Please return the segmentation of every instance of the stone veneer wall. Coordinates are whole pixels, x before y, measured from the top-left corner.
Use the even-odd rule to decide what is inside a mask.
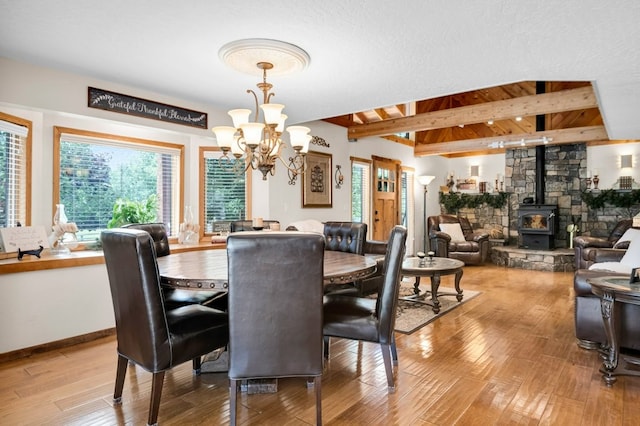
[[[586,189],[587,159],[586,143],[551,145],[545,147],[545,204],[557,204],[559,209],[559,227],[555,240],[556,248],[569,248],[567,228],[573,217],[580,218],[580,235],[608,236],[617,222],[622,219],[630,218],[640,210],[640,205],[633,209],[606,207],[602,209],[591,209],[582,202],[581,193]],[[505,191],[510,193],[508,205],[498,210],[488,206],[460,209],[458,214],[468,218],[474,229],[500,229],[510,245],[520,246],[517,224],[517,213],[519,206],[526,197],[535,197],[536,172],[535,167],[536,147],[518,149],[508,149],[505,153]]]
[[[586,186],[581,176],[586,176],[586,144],[567,144],[545,146],[545,181],[544,204],[557,204],[559,215],[559,227],[555,237],[555,246],[559,248],[568,247],[567,225],[571,223],[572,216],[582,218],[583,208],[581,197],[581,192]],[[511,193],[509,202],[511,211],[509,239],[511,243],[520,243],[518,233],[517,214],[519,206],[526,197],[535,197],[536,186],[536,147],[518,149],[510,149],[506,151],[505,172],[505,191]]]

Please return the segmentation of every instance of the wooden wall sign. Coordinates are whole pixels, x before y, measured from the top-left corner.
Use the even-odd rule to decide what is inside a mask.
[[[100,89],[88,87],[88,107],[94,108],[168,122],[206,129],[208,128],[207,117],[207,113],[200,112],[143,99]]]

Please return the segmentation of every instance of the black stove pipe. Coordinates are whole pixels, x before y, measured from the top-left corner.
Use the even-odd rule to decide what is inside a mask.
[[[544,204],[545,200],[545,145],[538,145],[536,148],[536,171],[535,194],[535,204]],[[545,121],[545,114],[538,114],[536,117],[536,132],[546,130]],[[536,81],[536,94],[541,94],[546,92],[545,82],[541,81]]]

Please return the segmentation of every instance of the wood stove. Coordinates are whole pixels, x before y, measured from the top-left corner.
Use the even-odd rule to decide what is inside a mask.
[[[518,229],[521,239],[521,246],[524,248],[540,250],[553,250],[555,247],[555,235],[559,227],[558,212],[558,206],[549,204],[520,204],[518,212]]]

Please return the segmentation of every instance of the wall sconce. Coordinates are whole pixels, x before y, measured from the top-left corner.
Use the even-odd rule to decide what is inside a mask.
[[[633,157],[632,155],[621,155],[620,158],[621,164],[621,168],[630,168],[632,167],[632,163]]]
[[[334,174],[334,178],[336,185],[336,189],[340,189],[343,184],[344,178],[344,177],[341,171],[341,167],[340,165],[336,165],[336,169]]]
[[[472,165],[470,169],[471,171],[471,173],[470,173],[472,177],[478,177],[479,175],[479,166],[477,165]]]

